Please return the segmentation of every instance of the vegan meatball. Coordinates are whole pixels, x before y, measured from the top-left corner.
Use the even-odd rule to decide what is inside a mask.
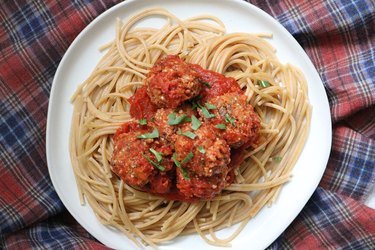
[[[209,125],[203,125],[196,130],[192,130],[190,124],[186,124],[180,132],[176,139],[175,145],[176,157],[183,165],[185,169],[199,176],[212,176],[226,172],[230,161],[230,149],[226,141],[216,134],[213,127]]]
[[[182,105],[176,109],[166,108],[162,108],[158,109],[155,115],[154,120],[155,123],[159,129],[160,136],[165,138],[171,142],[175,142],[176,133],[181,126],[190,121],[192,115],[198,116],[196,110],[192,110],[189,105]],[[182,118],[182,120],[176,121]],[[175,120],[176,122],[172,121]]]
[[[199,111],[202,117],[208,122],[213,125],[232,148],[238,148],[243,145],[247,145],[256,141],[258,136],[260,125],[260,119],[254,111],[252,106],[246,101],[246,95],[235,93],[228,93],[223,95],[212,98],[209,103],[210,105],[210,115],[204,114],[204,109],[200,109]]]
[[[199,82],[198,75],[190,66],[176,55],[169,55],[158,60],[150,70],[148,74],[145,82],[147,86],[147,92],[152,102],[158,107],[171,108],[176,108],[185,101],[190,99],[198,95],[201,89],[201,83]]]
[[[189,175],[189,179],[186,178],[181,171],[177,167],[176,171],[177,175],[176,179],[176,185],[180,193],[181,193],[186,197],[191,199],[195,197],[206,199],[211,199],[221,192],[221,191],[226,185],[226,173],[210,176],[212,177],[205,177],[199,176],[192,174]]]
[[[217,96],[222,95],[226,93],[237,93],[241,95],[242,91],[239,85],[235,79],[231,77],[227,77],[217,72],[210,70],[205,70],[200,66],[196,64],[190,64],[191,68],[195,70],[198,73],[200,82],[204,85],[200,94],[201,100],[202,102],[206,102]]]
[[[174,168],[170,155],[172,155],[172,149],[167,145],[159,137],[153,138],[149,134],[155,134],[155,129],[154,125],[150,126],[145,125],[141,125],[135,122],[127,122],[117,131],[114,137],[114,150],[111,162],[112,171],[128,184],[133,186],[144,187],[152,179],[157,178],[157,176],[162,174],[161,172],[168,172]],[[161,158],[158,159],[159,155]]]

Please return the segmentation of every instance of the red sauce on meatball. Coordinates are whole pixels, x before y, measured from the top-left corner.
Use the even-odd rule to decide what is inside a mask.
[[[201,98],[202,98],[202,102],[206,102],[215,97],[222,95],[226,93],[230,93],[235,92],[233,93],[243,94],[238,84],[235,79],[231,77],[227,77],[219,73],[209,70],[205,70],[200,66],[192,63],[191,67],[198,73],[200,82],[205,85],[200,94]],[[207,85],[204,84],[207,83]]]
[[[124,123],[116,132],[113,138],[114,142],[114,150],[111,163],[112,170],[127,184],[140,188],[147,192],[163,196],[167,199],[191,202],[202,199],[212,199],[235,180],[234,170],[244,159],[244,150],[250,147],[257,142],[259,136],[260,120],[251,105],[247,103],[246,98],[235,79],[212,71],[203,69],[198,65],[186,63],[177,56],[170,55],[160,58],[151,69],[145,81],[145,85],[137,90],[135,94],[129,99],[130,105],[130,114],[135,120],[146,119],[142,123],[134,121]]]
[[[190,124],[184,126],[181,132],[185,132],[189,131],[197,136],[193,139],[188,137],[183,134],[177,135],[175,143],[175,149],[177,160],[183,161],[191,152],[193,156],[185,165],[186,169],[196,175],[209,177],[218,174],[220,174],[227,171],[230,160],[230,148],[226,141],[222,138],[217,136],[214,132],[215,128],[207,124],[205,124],[196,130],[192,130]]]
[[[159,107],[163,107],[176,108],[185,101],[190,99],[198,95],[201,89],[201,85],[198,78],[198,75],[192,67],[177,56],[173,55],[169,55],[158,60],[151,69],[146,79],[147,92],[152,102]]]
[[[258,115],[253,111],[253,107],[246,101],[246,96],[235,93],[228,93],[212,98],[209,103],[217,108],[211,111],[215,117],[209,119],[205,118],[207,122],[213,125],[222,124],[226,124],[226,129],[217,129],[217,130],[232,148],[238,148],[245,144],[247,145],[256,141],[259,133],[260,121]]]
[[[153,118],[158,108],[157,106],[152,103],[150,98],[147,93],[147,89],[146,86],[142,86],[144,87],[139,88],[132,97],[128,99],[129,103],[131,104],[130,109],[130,114],[133,118],[137,119],[141,119],[144,118],[149,119]]]

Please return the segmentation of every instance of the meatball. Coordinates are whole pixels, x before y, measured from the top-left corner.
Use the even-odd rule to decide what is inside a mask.
[[[215,116],[213,117],[208,117],[204,115],[202,109],[199,111],[201,116],[208,122],[212,124],[232,148],[238,148],[244,145],[249,145],[257,140],[260,126],[260,119],[254,111],[252,106],[246,102],[246,95],[235,93],[228,93],[223,95],[212,98],[209,103],[215,106],[209,112]]]
[[[176,157],[183,165],[186,170],[200,176],[211,176],[223,173],[227,171],[230,160],[230,148],[225,140],[215,134],[212,126],[203,124],[200,128],[195,131],[192,131],[190,124],[186,124],[182,129],[176,139],[175,145]],[[191,137],[195,135],[194,139]],[[190,138],[186,135],[190,135]]]
[[[145,86],[140,87],[142,88],[137,89],[137,90],[133,96],[128,99],[129,103],[131,104],[129,112],[132,117],[136,119],[143,119],[141,118],[151,119],[157,111],[157,106],[152,103],[150,98],[147,93],[147,87]]]
[[[154,119],[155,123],[157,126],[158,127],[160,136],[165,138],[169,141],[172,141],[175,135],[175,133],[177,130],[177,128],[168,124],[168,117],[172,112],[173,114],[174,110],[169,108],[163,109],[165,108],[160,108],[162,109],[158,109],[155,115]]]
[[[162,58],[157,61],[148,74],[145,82],[147,86],[147,92],[152,102],[159,107],[176,108],[185,101],[190,99],[198,95],[201,89],[201,84],[199,81],[197,73],[185,62],[177,56],[173,55],[169,55]]]
[[[222,95],[226,93],[243,93],[239,85],[235,79],[231,77],[227,77],[217,72],[210,70],[205,70],[200,66],[195,64],[191,64],[190,67],[198,73],[200,81],[205,83],[209,85],[202,88],[200,95],[202,102],[206,102],[215,97]]]
[[[125,183],[135,186],[142,187],[149,183],[151,179],[156,177],[161,174],[160,171],[165,172],[170,171],[174,168],[172,159],[170,159],[173,151],[169,146],[164,144],[164,141],[159,138],[139,138],[140,135],[151,133],[154,128],[154,124],[150,124],[153,126],[140,125],[134,122],[127,122],[120,128],[119,128],[114,137],[114,151],[112,156],[111,165],[112,171],[118,175]],[[163,156],[161,161],[158,161],[155,154],[151,150],[151,149]],[[162,166],[162,170],[154,165]]]
[[[157,194],[163,194],[167,193],[171,190],[172,184],[172,180],[171,176],[164,172],[159,172],[158,174],[152,177],[151,178],[149,183],[150,189],[151,192]]]
[[[186,179],[180,170],[176,169],[177,176],[176,177],[176,185],[178,190],[186,197],[190,199],[196,197],[204,199],[210,199],[214,198],[218,194],[219,194],[226,185],[226,173],[210,176],[212,177],[204,177],[193,175],[189,175],[189,179]]]
[[[190,120],[192,115],[198,116],[196,110],[192,110],[190,106],[188,105],[183,105],[176,109],[166,108],[162,108],[158,109],[155,115],[154,120],[154,121],[157,126],[159,130],[160,136],[166,138],[168,141],[173,142],[175,141],[177,132],[181,127],[183,125]],[[176,118],[180,117],[185,116],[185,119],[178,124],[174,124],[174,125],[169,124],[169,120],[168,116],[170,116],[173,112],[176,116]]]

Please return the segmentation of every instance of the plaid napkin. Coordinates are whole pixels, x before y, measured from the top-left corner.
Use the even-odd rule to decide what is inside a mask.
[[[250,1],[277,19],[298,40],[313,62],[323,80],[330,104],[333,126],[333,145],[327,168],[317,189],[301,213],[277,240],[268,247],[271,249],[375,249],[375,211],[363,204],[374,185],[375,173],[375,4],[373,0],[283,1],[271,0]],[[66,210],[54,190],[48,174],[45,152],[45,134],[48,100],[53,77],[60,60],[70,44],[83,28],[102,12],[120,1],[113,0],[49,1],[3,0],[0,6],[0,85],[0,111],[1,117],[0,160],[0,249],[101,249],[105,248],[80,226]]]

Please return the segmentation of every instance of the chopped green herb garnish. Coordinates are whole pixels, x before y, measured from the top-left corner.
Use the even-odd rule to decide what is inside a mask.
[[[209,111],[210,110],[216,109],[218,108],[214,105],[210,103],[206,103],[205,105]]]
[[[182,135],[183,135],[190,138],[190,139],[194,139],[197,135],[190,131],[185,131],[187,132],[183,132]]]
[[[269,87],[270,85],[270,83],[268,81],[264,80],[258,80],[258,84],[263,88]]]
[[[205,118],[209,119],[212,118],[216,117],[216,115],[209,112],[207,108],[205,107],[201,107],[202,112]]]
[[[190,153],[185,157],[186,158],[182,160],[181,164],[184,164],[191,160],[193,156],[194,156],[192,152],[188,152]]]
[[[233,127],[236,127],[236,124],[234,123],[235,119],[230,116],[229,114],[225,114],[226,122],[230,123]]]
[[[156,158],[159,163],[162,161],[162,153],[161,153],[157,151],[152,148],[148,149],[154,154]]]
[[[176,154],[175,152],[172,156],[172,159],[177,167],[178,167],[186,180],[190,181],[190,179],[188,175],[188,171],[187,173],[186,169],[183,168],[181,163],[176,159]]]
[[[199,152],[203,154],[205,154],[206,150],[202,147],[204,146],[199,146],[198,149]]]
[[[176,155],[176,153],[173,153],[172,158],[172,159],[177,167],[181,167],[181,163],[177,160]]]
[[[152,132],[152,133],[143,134],[139,136],[136,137],[138,138],[145,139],[149,139],[158,138],[159,136],[159,132],[157,128],[153,128],[155,129]]]
[[[223,123],[215,125],[215,128],[222,129],[220,130],[225,130],[227,128],[226,124]]]
[[[153,161],[148,157],[144,154],[142,154],[145,159],[147,159],[147,161],[148,161],[155,167],[161,171],[164,171],[165,170],[164,166],[161,165]]]
[[[199,81],[199,82],[209,88],[211,88],[211,86],[208,82],[204,81]]]
[[[194,115],[192,115],[191,120],[191,126],[193,130],[197,130],[201,125],[201,123],[198,118]]]
[[[199,102],[199,100],[202,98],[199,96],[196,97],[191,100],[191,103],[192,107],[191,107],[193,110],[197,108],[201,108],[202,106]]]
[[[192,120],[190,117],[186,116],[186,118],[182,121],[185,122],[191,122]]]
[[[187,115],[184,115],[177,117],[177,114],[174,112],[173,112],[168,115],[168,124],[171,125],[176,125],[182,123],[187,117]]]
[[[147,121],[144,117],[143,119],[141,119],[137,122],[141,125],[146,125],[147,123]]]
[[[274,160],[272,161],[279,162],[283,159],[282,158],[281,156],[274,156],[272,159]]]

